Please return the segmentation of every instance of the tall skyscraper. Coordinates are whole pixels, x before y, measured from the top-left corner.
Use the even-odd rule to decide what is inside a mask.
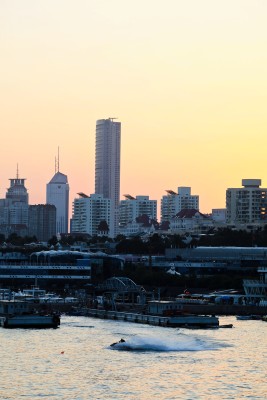
[[[51,204],[56,206],[56,233],[68,233],[69,209],[69,187],[68,180],[67,176],[59,171],[59,162],[57,162],[57,170],[55,174],[51,180],[47,185],[46,196],[46,204]]]
[[[114,217],[115,235],[118,231],[118,209],[120,197],[120,158],[121,136],[121,122],[113,122],[114,118],[110,118],[108,119],[101,119],[96,122],[96,133],[95,156],[95,194],[102,194],[104,198],[107,198],[111,200],[112,213]]]
[[[25,186],[25,179],[19,178],[18,166],[16,178],[10,179],[10,187],[7,189],[6,198],[0,200],[0,232],[7,236],[12,233],[16,233],[21,236],[25,236],[27,234],[28,222],[28,194],[27,190]]]

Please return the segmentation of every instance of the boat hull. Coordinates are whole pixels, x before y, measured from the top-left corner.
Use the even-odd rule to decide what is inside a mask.
[[[1,326],[5,328],[39,328],[37,329],[44,328],[57,328],[60,324],[60,317],[56,315],[47,316],[33,315],[16,315],[18,316],[6,317],[2,317],[1,320]]]

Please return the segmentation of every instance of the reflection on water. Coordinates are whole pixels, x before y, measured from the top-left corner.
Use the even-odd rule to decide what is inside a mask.
[[[0,348],[1,372],[0,399],[38,398],[42,397],[60,399],[207,399],[264,399],[267,391],[266,380],[266,352],[267,344],[266,335],[267,323],[260,321],[237,321],[232,317],[220,318],[222,324],[234,323],[234,329],[202,330],[193,330],[165,328],[122,322],[93,319],[84,317],[62,317],[61,327],[56,330],[10,330],[0,329]],[[126,342],[120,344],[116,352],[110,344],[118,341],[123,337]]]

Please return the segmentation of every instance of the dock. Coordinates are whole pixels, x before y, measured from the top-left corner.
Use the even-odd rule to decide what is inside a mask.
[[[218,317],[214,316],[198,315],[183,315],[167,317],[158,315],[153,315],[137,313],[125,312],[121,312],[108,310],[98,309],[88,309],[87,307],[84,311],[83,315],[96,318],[115,320],[126,322],[128,322],[158,326],[175,328],[176,327],[187,327],[210,328],[219,327],[219,321]]]

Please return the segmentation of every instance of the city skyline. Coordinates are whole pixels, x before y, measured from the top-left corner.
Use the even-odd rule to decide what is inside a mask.
[[[136,1],[133,5],[120,0],[98,2],[81,0],[78,5],[73,0],[37,2],[30,0],[23,2],[15,0],[0,3],[1,64],[0,91],[1,112],[0,125],[2,144],[0,183],[0,198],[4,198],[10,176],[14,176],[18,162],[20,175],[26,178],[30,204],[45,204],[45,189],[54,171],[54,159],[57,147],[61,149],[61,171],[68,176],[71,204],[78,192],[94,193],[95,135],[95,120],[117,117],[122,124],[120,199],[127,193],[134,195],[148,195],[159,202],[167,189],[175,190],[179,186],[189,186],[200,197],[200,212],[210,212],[212,208],[225,208],[225,189],[240,186],[242,179],[258,178],[262,180],[262,187],[266,186],[265,154],[267,117],[265,109],[267,81],[266,77],[267,57],[265,53],[267,5],[265,1],[238,0],[219,3],[209,0],[169,1],[168,6],[162,1]]]

